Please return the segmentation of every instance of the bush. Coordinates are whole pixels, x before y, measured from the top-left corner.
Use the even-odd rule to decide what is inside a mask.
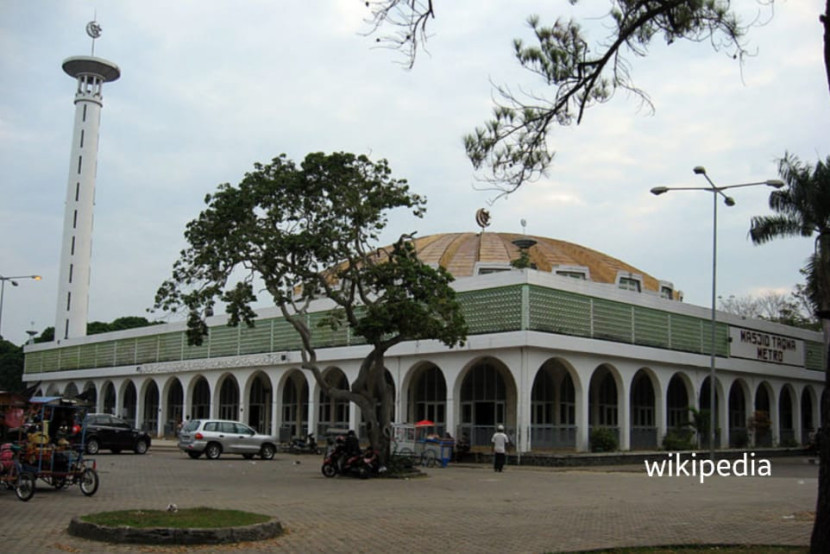
[[[668,451],[689,450],[693,450],[695,445],[694,442],[695,434],[693,430],[686,428],[676,428],[669,431],[665,436],[663,440],[663,448]]]
[[[747,432],[739,430],[732,434],[731,439],[732,446],[735,448],[747,448],[749,445],[749,436]]]
[[[391,455],[387,465],[387,472],[391,475],[405,474],[417,471],[414,467],[414,459],[412,456],[404,455]]]
[[[612,452],[618,450],[618,442],[615,434],[610,428],[596,428],[591,431],[590,438],[590,446],[592,452]]]

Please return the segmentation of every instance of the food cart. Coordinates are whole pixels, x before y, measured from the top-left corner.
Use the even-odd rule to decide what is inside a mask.
[[[84,457],[84,431],[81,423],[87,408],[75,401],[58,397],[33,397],[28,400],[28,423],[21,442],[21,464],[23,470],[57,489],[63,489],[77,484],[85,496],[93,496],[98,489],[99,481],[95,461]]]
[[[454,440],[450,438],[441,438],[436,432],[435,424],[428,420],[423,420],[416,423],[407,423],[393,424],[393,455],[410,457],[423,466],[432,467],[439,463],[444,468],[451,459],[454,445]]]

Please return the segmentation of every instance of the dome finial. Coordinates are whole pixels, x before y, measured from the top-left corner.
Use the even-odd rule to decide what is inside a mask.
[[[482,208],[477,210],[475,218],[477,223],[481,229],[482,234],[486,227],[490,226],[490,215],[488,210]]]

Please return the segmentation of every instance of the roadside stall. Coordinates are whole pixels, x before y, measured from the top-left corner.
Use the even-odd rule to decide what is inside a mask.
[[[437,463],[446,468],[453,455],[454,440],[450,438],[442,438],[437,434],[434,422],[427,420],[423,420],[416,423],[407,423],[393,424],[393,455],[411,457],[419,464],[428,467],[433,467]]]

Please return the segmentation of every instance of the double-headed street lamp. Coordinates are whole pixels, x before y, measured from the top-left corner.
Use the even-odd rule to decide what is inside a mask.
[[[699,190],[712,193],[713,199],[712,270],[711,303],[711,333],[710,356],[710,381],[709,392],[710,400],[709,433],[710,459],[714,460],[715,449],[716,377],[716,291],[717,269],[717,216],[718,196],[722,196],[726,206],[735,206],[735,200],[722,191],[734,188],[757,186],[769,186],[777,189],[784,186],[783,180],[771,179],[764,181],[730,185],[720,187],[716,186],[708,176],[704,167],[696,166],[693,170],[695,174],[704,176],[708,183],[709,187],[671,187],[659,186],[651,189],[651,194],[660,195],[670,191],[679,190]]]
[[[28,279],[40,280],[43,278],[39,275],[10,276],[4,276],[0,275],[0,339],[2,339],[2,315],[4,293],[6,281],[10,282],[12,286],[18,286],[17,280]]]

